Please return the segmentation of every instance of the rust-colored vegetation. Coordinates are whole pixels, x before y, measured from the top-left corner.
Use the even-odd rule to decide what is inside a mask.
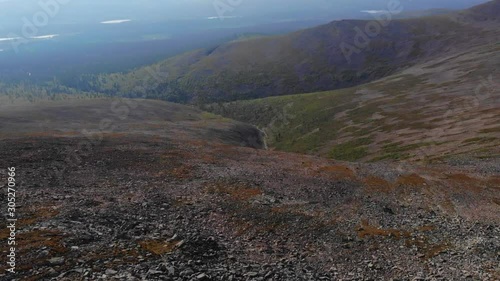
[[[24,216],[17,221],[16,226],[18,229],[22,229],[23,227],[31,225],[37,222],[44,221],[51,218],[55,216],[60,213],[52,207],[42,207],[40,208],[32,207],[28,214]],[[0,230],[0,240],[8,238],[10,233],[9,229],[4,228]]]
[[[59,211],[51,207],[43,207],[34,209],[27,217],[23,218],[18,221],[18,225],[19,227],[31,225],[35,223],[40,221],[44,221],[53,217],[59,214]]]
[[[61,241],[67,236],[57,230],[35,230],[30,232],[19,233],[16,235],[18,255],[25,258],[16,264],[16,271],[23,271],[30,270],[38,266],[46,265],[49,259],[53,257],[62,256],[66,254],[68,250]],[[48,255],[39,257],[33,257],[31,254],[43,250],[48,250]],[[45,275],[41,272],[38,277],[39,278],[25,279],[26,280],[38,280]],[[4,247],[2,247],[2,251],[6,250],[7,246],[6,242]],[[5,270],[6,266],[0,266],[0,270]]]
[[[359,238],[374,237],[378,236],[385,237],[391,237],[398,239],[405,238],[405,245],[408,247],[416,247],[421,254],[423,259],[428,259],[432,258],[449,249],[449,243],[431,243],[428,239],[423,233],[428,232],[433,231],[437,228],[432,225],[425,225],[417,228],[412,231],[416,233],[422,232],[422,234],[417,237],[412,237],[412,232],[408,231],[389,228],[390,229],[385,229],[377,227],[370,225],[367,220],[362,220],[361,226],[357,229]]]
[[[130,249],[126,249],[115,245],[115,246],[98,251],[94,251],[86,252],[84,256],[80,258],[87,262],[91,262],[101,264],[105,260],[110,261],[103,265],[107,268],[114,268],[117,266],[124,264],[134,265],[137,264],[140,254],[138,249],[134,248]]]
[[[331,176],[332,178],[343,179],[355,179],[355,175],[353,170],[350,168],[346,166],[338,165],[331,165],[333,166],[328,166],[320,167],[317,171],[318,174],[323,175]]]
[[[225,195],[230,196],[233,200],[242,201],[246,201],[254,197],[261,195],[263,193],[259,188],[249,187],[243,184],[232,184],[216,183],[216,184],[208,186],[207,191],[212,194]]]
[[[500,176],[492,176],[486,181],[486,185],[491,188],[495,189],[500,190]]]
[[[61,232],[57,230],[36,230],[23,233],[19,233],[16,238],[19,239],[19,248],[21,252],[25,252],[32,251],[35,249],[45,248],[49,248],[50,251],[54,253],[65,253],[67,250],[60,241],[66,236]]]
[[[449,247],[448,243],[440,243],[434,244],[430,243],[426,237],[422,236],[417,238],[412,239],[408,239],[404,242],[407,247],[411,247],[415,246],[422,255],[421,257],[426,260],[430,259],[440,254],[448,249],[449,249]]]
[[[384,179],[377,177],[373,176],[369,176],[364,179],[364,182],[366,186],[366,192],[371,193],[389,193],[394,189],[393,185]]]
[[[475,179],[465,174],[452,174],[447,177],[449,181],[453,182],[455,186],[459,186],[473,192],[478,193],[482,191],[484,189],[480,186],[482,185],[481,180]]]
[[[368,221],[366,220],[362,220],[360,227],[357,228],[359,238],[363,238],[373,236],[394,237],[394,238],[399,239],[402,237],[409,237],[410,233],[406,231],[394,229],[384,229],[370,225]]]
[[[422,232],[426,232],[435,230],[437,228],[433,225],[423,225],[425,226],[418,227],[417,230]]]
[[[455,205],[451,199],[449,198],[445,198],[439,202],[439,205],[443,210],[444,211],[449,214],[455,214],[456,212]]]
[[[173,251],[182,244],[182,241],[176,240],[169,241],[155,240],[149,240],[145,241],[139,242],[139,244],[143,249],[152,253],[156,255],[161,255],[169,253]]]
[[[500,206],[500,199],[498,198],[494,198],[492,199],[493,203],[494,203]]]
[[[163,161],[168,163],[175,162],[185,159],[189,159],[194,158],[195,155],[189,152],[180,150],[169,150],[169,151],[162,155],[161,157]]]
[[[412,186],[417,187],[426,185],[426,183],[425,179],[420,176],[416,174],[411,174],[409,175],[404,175],[399,177],[396,183],[399,185],[408,186]]]
[[[177,179],[188,179],[192,177],[193,166],[189,165],[182,165],[179,167],[174,168],[168,173],[172,176]]]

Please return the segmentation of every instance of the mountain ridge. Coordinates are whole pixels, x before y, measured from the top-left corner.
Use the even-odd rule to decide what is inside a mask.
[[[151,66],[168,75],[159,79],[151,79],[146,68],[141,68],[126,74],[114,74],[95,77],[82,81],[90,89],[114,95],[137,96],[166,99],[170,101],[188,103],[202,103],[257,98],[289,94],[295,94],[343,88],[354,86],[385,77],[398,71],[440,56],[498,40],[500,36],[497,29],[498,19],[495,13],[500,11],[500,1],[496,0],[462,11],[454,12],[450,14],[408,19],[393,19],[385,27],[383,21],[349,20],[334,21],[324,25],[295,32],[286,35],[265,37],[226,43],[209,50],[198,50],[177,56]],[[370,31],[370,26],[380,26],[380,32]]]

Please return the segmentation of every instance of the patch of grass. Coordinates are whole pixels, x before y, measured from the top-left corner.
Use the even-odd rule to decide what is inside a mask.
[[[204,111],[201,114],[201,119],[205,121],[210,120],[215,120],[219,122],[231,122],[232,120],[228,118],[226,118],[216,114]]]
[[[408,152],[410,151],[424,147],[429,146],[442,144],[443,143],[431,142],[425,142],[417,143],[406,145],[402,145],[402,142],[392,143],[391,142],[382,146],[383,154],[380,156],[375,157],[370,160],[370,162],[375,162],[385,160],[404,160],[410,158],[412,155]]]
[[[337,160],[348,161],[355,161],[360,159],[368,155],[368,149],[366,145],[371,144],[372,140],[371,138],[363,138],[336,145],[335,145],[329,153],[329,157]]]
[[[486,143],[491,142],[497,140],[498,140],[498,138],[492,137],[474,137],[476,138],[472,138],[464,140],[462,143],[467,143],[465,144],[472,143]]]
[[[363,220],[361,224],[357,229],[359,238],[363,238],[373,236],[393,237],[397,239],[399,239],[402,237],[410,237],[410,232],[394,229],[384,229],[376,227],[373,226],[369,224],[367,220]]]
[[[208,120],[213,119],[217,119],[221,118],[221,117],[215,114],[208,112],[203,111],[201,115],[202,119]]]
[[[376,162],[386,160],[403,160],[407,159],[411,157],[411,155],[407,153],[403,153],[394,152],[390,153],[386,153],[380,156],[375,157],[369,160],[369,162]]]

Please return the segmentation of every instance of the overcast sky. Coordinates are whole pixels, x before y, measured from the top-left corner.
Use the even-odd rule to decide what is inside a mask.
[[[9,26],[23,24],[22,18],[32,19],[37,13],[44,11],[39,3],[68,2],[64,4],[60,4],[59,11],[50,17],[51,22],[97,22],[116,19],[151,20],[186,19],[215,16],[266,17],[295,18],[299,17],[308,18],[316,16],[331,16],[333,20],[342,17],[349,18],[361,10],[386,10],[388,2],[396,0],[0,0],[0,29]],[[418,10],[434,8],[447,8],[460,9],[488,1],[483,0],[400,0],[405,10]],[[236,3],[241,1],[241,4],[232,6],[228,3]],[[219,13],[215,7],[219,7]]]

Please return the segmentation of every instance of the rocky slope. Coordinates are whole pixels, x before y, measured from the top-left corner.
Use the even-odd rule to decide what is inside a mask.
[[[130,133],[116,128],[116,133],[102,134],[102,139],[87,146],[90,138],[80,133],[60,133],[72,126],[72,131],[77,132],[110,116],[104,111],[91,113],[81,104],[54,106],[58,116],[71,123],[47,119],[59,133],[29,134],[22,128],[27,123],[37,124],[31,108],[9,119],[11,129],[2,128],[0,147],[0,182],[7,182],[5,167],[17,166],[18,255],[17,276],[6,275],[4,262],[0,267],[0,279],[5,280],[406,280],[495,280],[500,279],[499,256],[500,168],[498,161],[487,161],[449,166],[421,166],[397,164],[356,164],[300,155],[225,144],[223,139],[200,133],[213,124],[194,121],[203,113],[183,107],[171,112],[157,111],[157,116],[177,116],[174,123],[146,122],[129,122]],[[131,110],[130,121],[155,111],[155,103]],[[3,225],[0,231],[2,253],[6,252],[8,232]],[[175,122],[184,122],[181,130],[173,130]],[[6,193],[1,193],[1,202],[7,202]],[[48,105],[42,113],[51,115]],[[188,114],[179,118],[179,109]],[[92,101],[94,108],[101,102]]]

